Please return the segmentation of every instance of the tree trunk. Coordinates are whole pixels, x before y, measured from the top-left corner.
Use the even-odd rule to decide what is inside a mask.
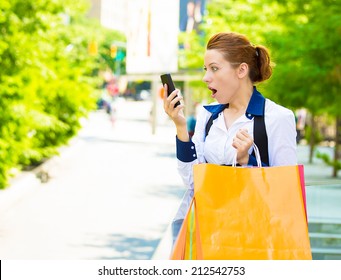
[[[341,117],[336,117],[336,122],[335,129],[336,127],[335,134],[335,139],[334,156],[334,162],[340,161],[341,159]],[[334,164],[333,167],[333,177],[337,177],[338,169],[336,164]]]
[[[311,119],[311,132],[309,144],[310,149],[309,156],[309,163],[312,164],[313,162],[313,158],[314,150],[316,142],[316,121],[315,117],[316,118],[314,114],[312,114]]]

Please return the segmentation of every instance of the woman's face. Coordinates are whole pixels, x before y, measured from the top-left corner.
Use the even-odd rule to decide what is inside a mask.
[[[214,49],[210,50],[207,50],[204,57],[204,68],[206,72],[203,78],[203,80],[211,91],[212,93],[212,98],[216,99],[219,103],[223,104],[230,103],[233,101],[240,86],[240,80],[237,75],[238,71],[238,66],[237,68],[233,68],[231,63],[226,60],[223,56],[220,51]]]

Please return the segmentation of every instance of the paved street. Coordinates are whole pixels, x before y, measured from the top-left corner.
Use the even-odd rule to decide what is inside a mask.
[[[70,147],[62,149],[61,156],[54,158],[46,165],[51,175],[50,180],[27,191],[14,202],[1,211],[0,222],[0,259],[150,259],[177,208],[184,190],[176,169],[174,138],[173,128],[162,113],[156,135],[151,135],[151,126],[148,119],[151,106],[149,102],[128,102],[120,101],[117,106],[117,120],[113,125],[105,112],[92,113],[89,121],[85,121],[83,129]],[[0,196],[7,197],[4,190]]]
[[[158,108],[158,124],[155,135],[151,134],[150,115],[151,103],[147,101],[136,102],[120,100],[116,105],[117,111],[115,123],[104,111],[92,113],[89,119],[84,121],[84,127],[68,147],[61,149],[61,155],[53,158],[42,166],[51,175],[47,183],[39,184],[32,173],[24,173],[14,181],[13,186],[0,192],[0,259],[135,259],[167,259],[170,247],[170,238],[169,225],[180,203],[184,190],[181,180],[177,172],[175,154],[175,129],[163,113],[161,103]],[[308,148],[301,145],[298,150],[299,163],[305,164],[307,191],[308,215],[312,218],[340,218],[341,179],[331,179],[331,168],[325,166],[319,159],[314,159],[314,164],[307,164]],[[331,153],[332,149],[319,147],[321,151]]]

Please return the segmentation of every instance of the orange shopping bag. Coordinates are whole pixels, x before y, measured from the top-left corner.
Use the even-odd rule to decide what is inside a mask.
[[[198,227],[198,223],[197,216],[195,210],[195,199],[193,198],[190,204],[188,211],[184,220],[176,241],[174,247],[171,257],[171,259],[178,260],[184,260],[203,259],[202,252],[200,244],[201,244],[200,236]]]
[[[192,250],[201,253],[192,255],[192,259],[256,259],[263,260],[268,259],[295,260],[312,259],[306,218],[305,197],[302,193],[301,184],[302,166],[252,167],[221,166],[212,164],[199,164],[194,166],[194,200],[181,229],[171,257],[173,259],[186,259],[190,248],[188,239],[190,235],[195,236],[196,243],[191,242]],[[195,228],[190,233],[189,226],[189,218],[194,215]],[[181,258],[178,252],[184,252],[185,257]]]

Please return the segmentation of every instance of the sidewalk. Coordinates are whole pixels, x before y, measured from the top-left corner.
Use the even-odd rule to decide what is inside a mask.
[[[315,157],[313,158],[313,162],[311,165],[308,161],[309,155],[309,146],[299,145],[297,151],[299,164],[303,164],[304,165],[306,185],[308,186],[313,185],[311,186],[324,185],[341,185],[341,173],[340,171],[337,178],[332,178],[332,167],[326,165],[322,160]],[[316,148],[315,153],[318,151],[322,153],[326,153],[333,159],[333,148],[329,147],[322,147],[320,146]]]
[[[0,259],[164,259],[168,258],[171,246],[170,223],[177,210],[185,190],[177,171],[175,152],[175,129],[165,116],[159,106],[159,121],[155,136],[151,134],[151,127],[148,120],[151,106],[149,102],[122,102],[117,105],[117,120],[113,124],[104,112],[94,112],[84,123],[84,127],[68,147],[63,148],[60,156],[54,157],[43,166],[52,178],[46,183],[40,183],[32,172],[24,172],[14,180],[11,187],[0,192]],[[308,208],[312,217],[338,214],[333,205],[338,206],[340,199],[341,178],[331,179],[332,170],[319,160],[314,158],[314,164],[307,164],[308,146],[298,146],[299,162],[305,165],[308,204],[316,206]],[[330,153],[332,149],[320,147],[318,148]]]
[[[184,191],[181,180],[177,174],[175,158],[174,127],[161,117],[156,135],[151,135],[151,127],[148,120],[151,106],[148,102],[122,102],[118,104],[116,122],[112,123],[108,115],[101,111],[93,113],[88,120],[84,120],[84,127],[68,147],[63,148],[60,156],[54,157],[46,167],[51,179],[46,184],[39,183],[31,173],[25,174],[25,179],[18,177],[10,188],[0,191],[1,214],[0,219],[0,259],[151,259],[156,248],[177,208],[178,203]]]

